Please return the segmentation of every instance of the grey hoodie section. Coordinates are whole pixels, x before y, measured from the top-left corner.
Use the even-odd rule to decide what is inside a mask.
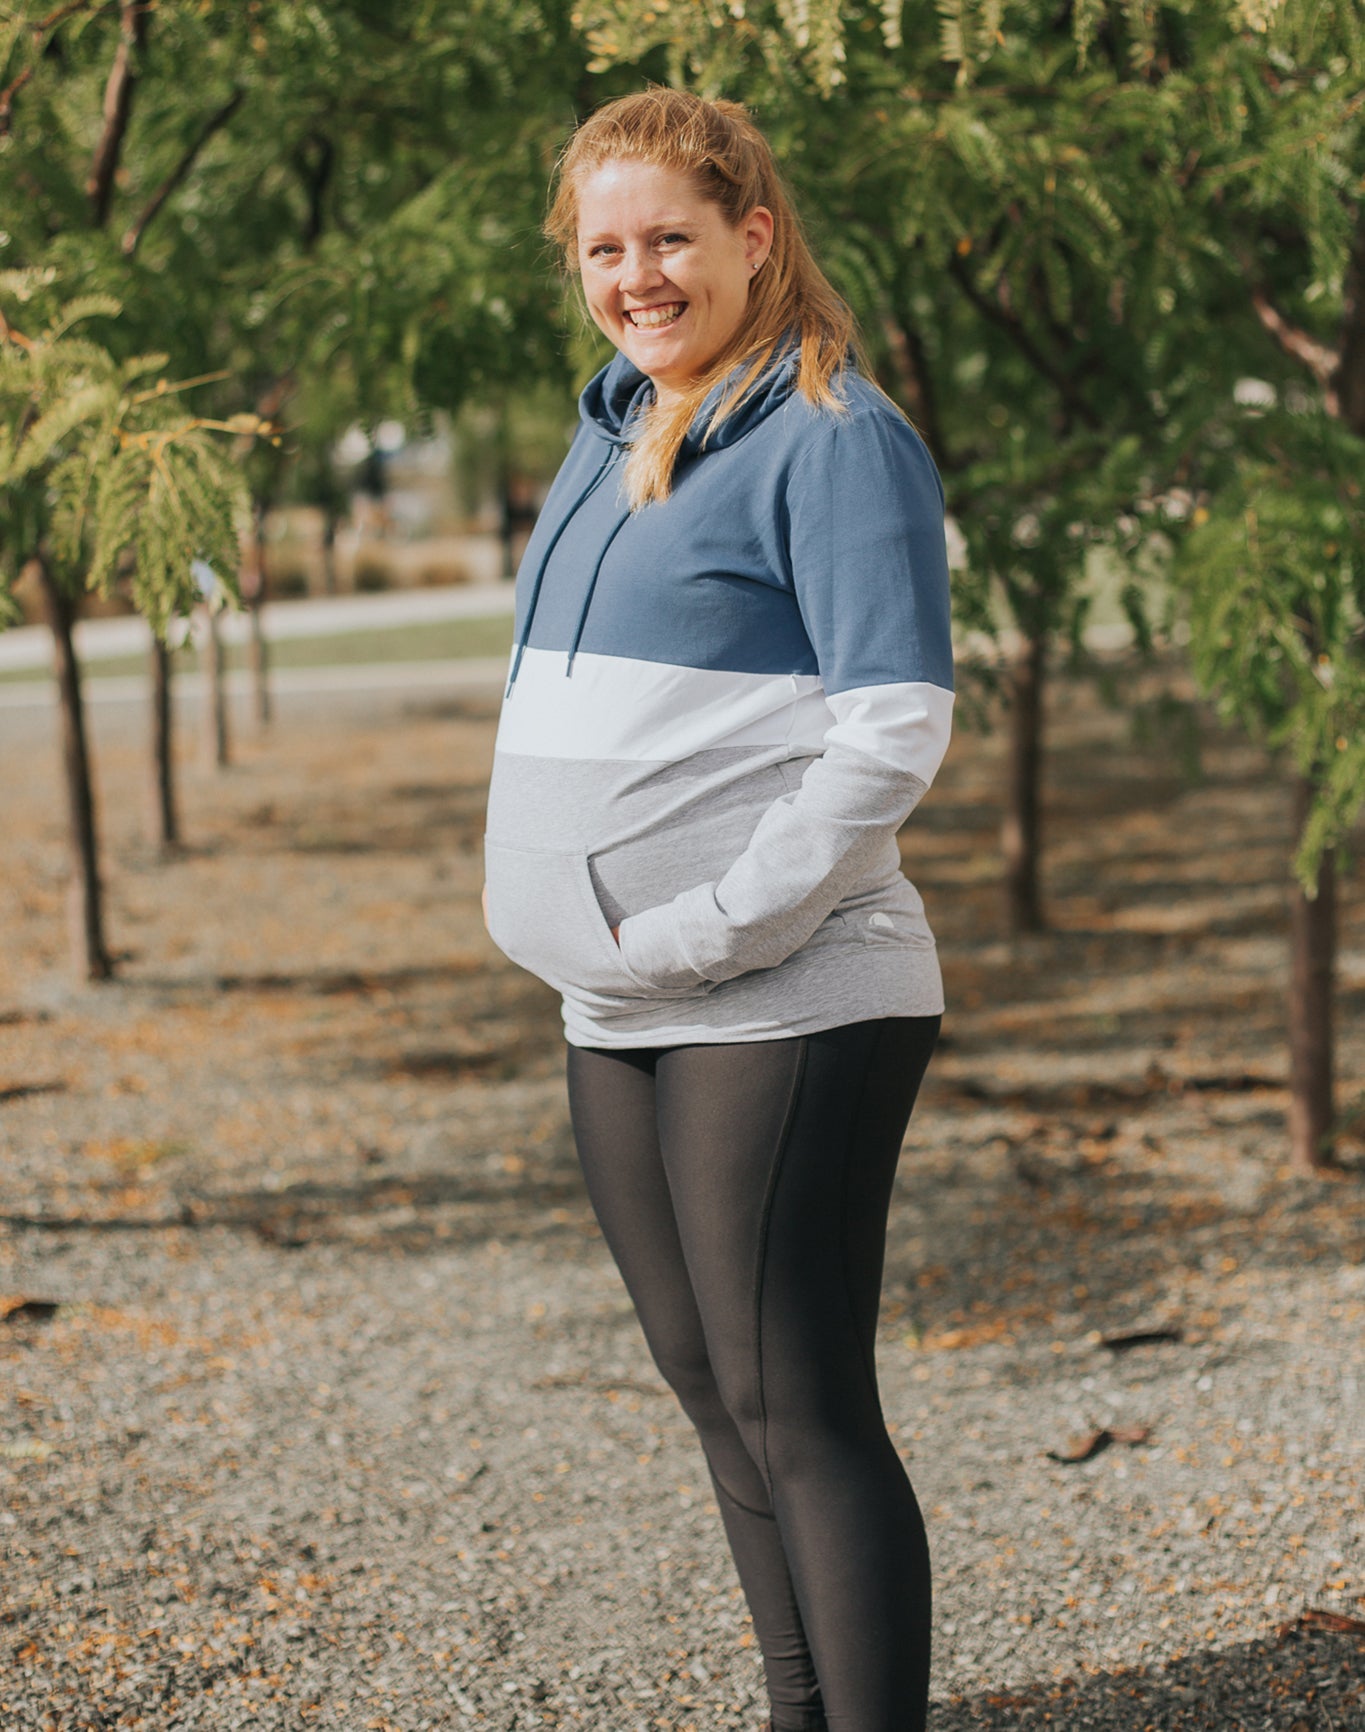
[[[509,754],[500,759],[491,791],[486,841],[490,933],[503,951],[561,992],[566,1037],[576,1045],[625,1046],[777,1038],[880,1015],[929,1015],[944,1009],[937,955],[920,896],[902,874],[894,831],[923,791],[923,784],[866,762],[849,778],[820,757],[781,758],[733,747],[700,752],[679,764],[579,763]],[[756,813],[767,814],[774,845],[762,853],[761,880],[750,889],[755,907],[717,918],[716,888],[755,841]],[[806,779],[823,765],[826,791],[810,824],[797,800]],[[722,954],[677,961],[695,932]],[[643,923],[644,943],[616,945],[609,928],[620,923],[623,941],[632,937],[632,919]],[[537,811],[536,840],[528,844],[525,811]],[[655,957],[648,950],[651,930],[660,935]]]

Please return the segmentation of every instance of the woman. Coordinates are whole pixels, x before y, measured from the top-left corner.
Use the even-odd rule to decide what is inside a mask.
[[[873,1355],[887,1214],[899,1148],[944,1009],[940,975],[921,899],[901,872],[896,832],[931,782],[949,740],[952,678],[942,485],[919,435],[857,367],[850,314],[814,264],[766,143],[739,106],[656,88],[610,103],[583,123],[564,152],[547,231],[579,274],[589,313],[619,352],[582,392],[578,434],[550,493],[518,576],[515,645],[497,733],[486,830],[486,920],[504,953],[562,992],[572,1124],[590,1196],[659,1368],[697,1428],[765,1663],[773,1732],[909,1732],[926,1724],[931,1578],[922,1516],[880,1413]]]

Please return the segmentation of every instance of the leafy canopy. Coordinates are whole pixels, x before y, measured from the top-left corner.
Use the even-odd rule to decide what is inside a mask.
[[[233,595],[240,519],[246,503],[241,471],[225,443],[269,431],[262,419],[249,413],[215,421],[184,408],[182,395],[195,381],[174,383],[165,376],[165,355],[150,354],[120,359],[88,329],[95,321],[116,321],[121,309],[111,297],[87,296],[63,302],[55,299],[51,272],[0,272],[0,605],[12,617],[11,585],[27,559],[45,559],[69,588],[84,583],[104,593],[129,562],[135,603],[160,633],[174,613],[187,612],[199,597],[191,563],[204,560]],[[30,335],[11,316],[27,318]]]

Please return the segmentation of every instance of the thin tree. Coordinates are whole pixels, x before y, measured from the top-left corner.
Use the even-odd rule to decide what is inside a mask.
[[[231,573],[243,496],[239,473],[216,446],[218,435],[266,431],[254,415],[221,421],[191,415],[163,371],[161,355],[121,362],[83,329],[91,320],[115,321],[119,304],[97,296],[59,305],[41,273],[0,272],[0,592],[30,564],[39,575],[54,630],[57,676],[63,691],[63,754],[72,849],[73,966],[87,980],[106,979],[113,968],[104,932],[97,829],[78,673],[70,632],[74,598],[85,586],[107,594],[123,561],[131,555],[133,600],[159,636],[171,617],[191,605],[191,561],[206,556],[222,572]],[[21,307],[28,321],[27,331],[17,323]]]
[[[1337,1123],[1334,1066],[1336,899],[1339,853],[1365,803],[1365,177],[1365,27],[1350,0],[1287,0],[1265,13],[1263,31],[1224,32],[1208,45],[1201,71],[1221,97],[1212,118],[1195,90],[1185,93],[1181,125],[1195,125],[1186,193],[1201,240],[1190,271],[1206,313],[1203,366],[1214,408],[1186,450],[1186,471],[1203,498],[1179,551],[1177,569],[1189,591],[1194,660],[1207,691],[1286,760],[1294,856],[1289,902],[1290,960],[1287,1001],[1292,1159],[1303,1170],[1331,1163]]]
[[[172,853],[180,844],[180,834],[173,768],[173,675],[172,652],[165,638],[153,632],[150,650],[150,679],[153,746],[148,794],[149,828],[159,850],[163,855]]]

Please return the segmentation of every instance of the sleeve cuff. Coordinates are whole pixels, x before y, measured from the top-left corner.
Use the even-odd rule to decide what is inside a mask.
[[[667,991],[711,983],[727,977],[718,958],[714,970],[698,965],[707,961],[705,940],[708,929],[723,925],[714,898],[714,883],[695,886],[668,903],[658,905],[622,919],[618,928],[618,941],[624,966],[628,972],[650,987]]]

